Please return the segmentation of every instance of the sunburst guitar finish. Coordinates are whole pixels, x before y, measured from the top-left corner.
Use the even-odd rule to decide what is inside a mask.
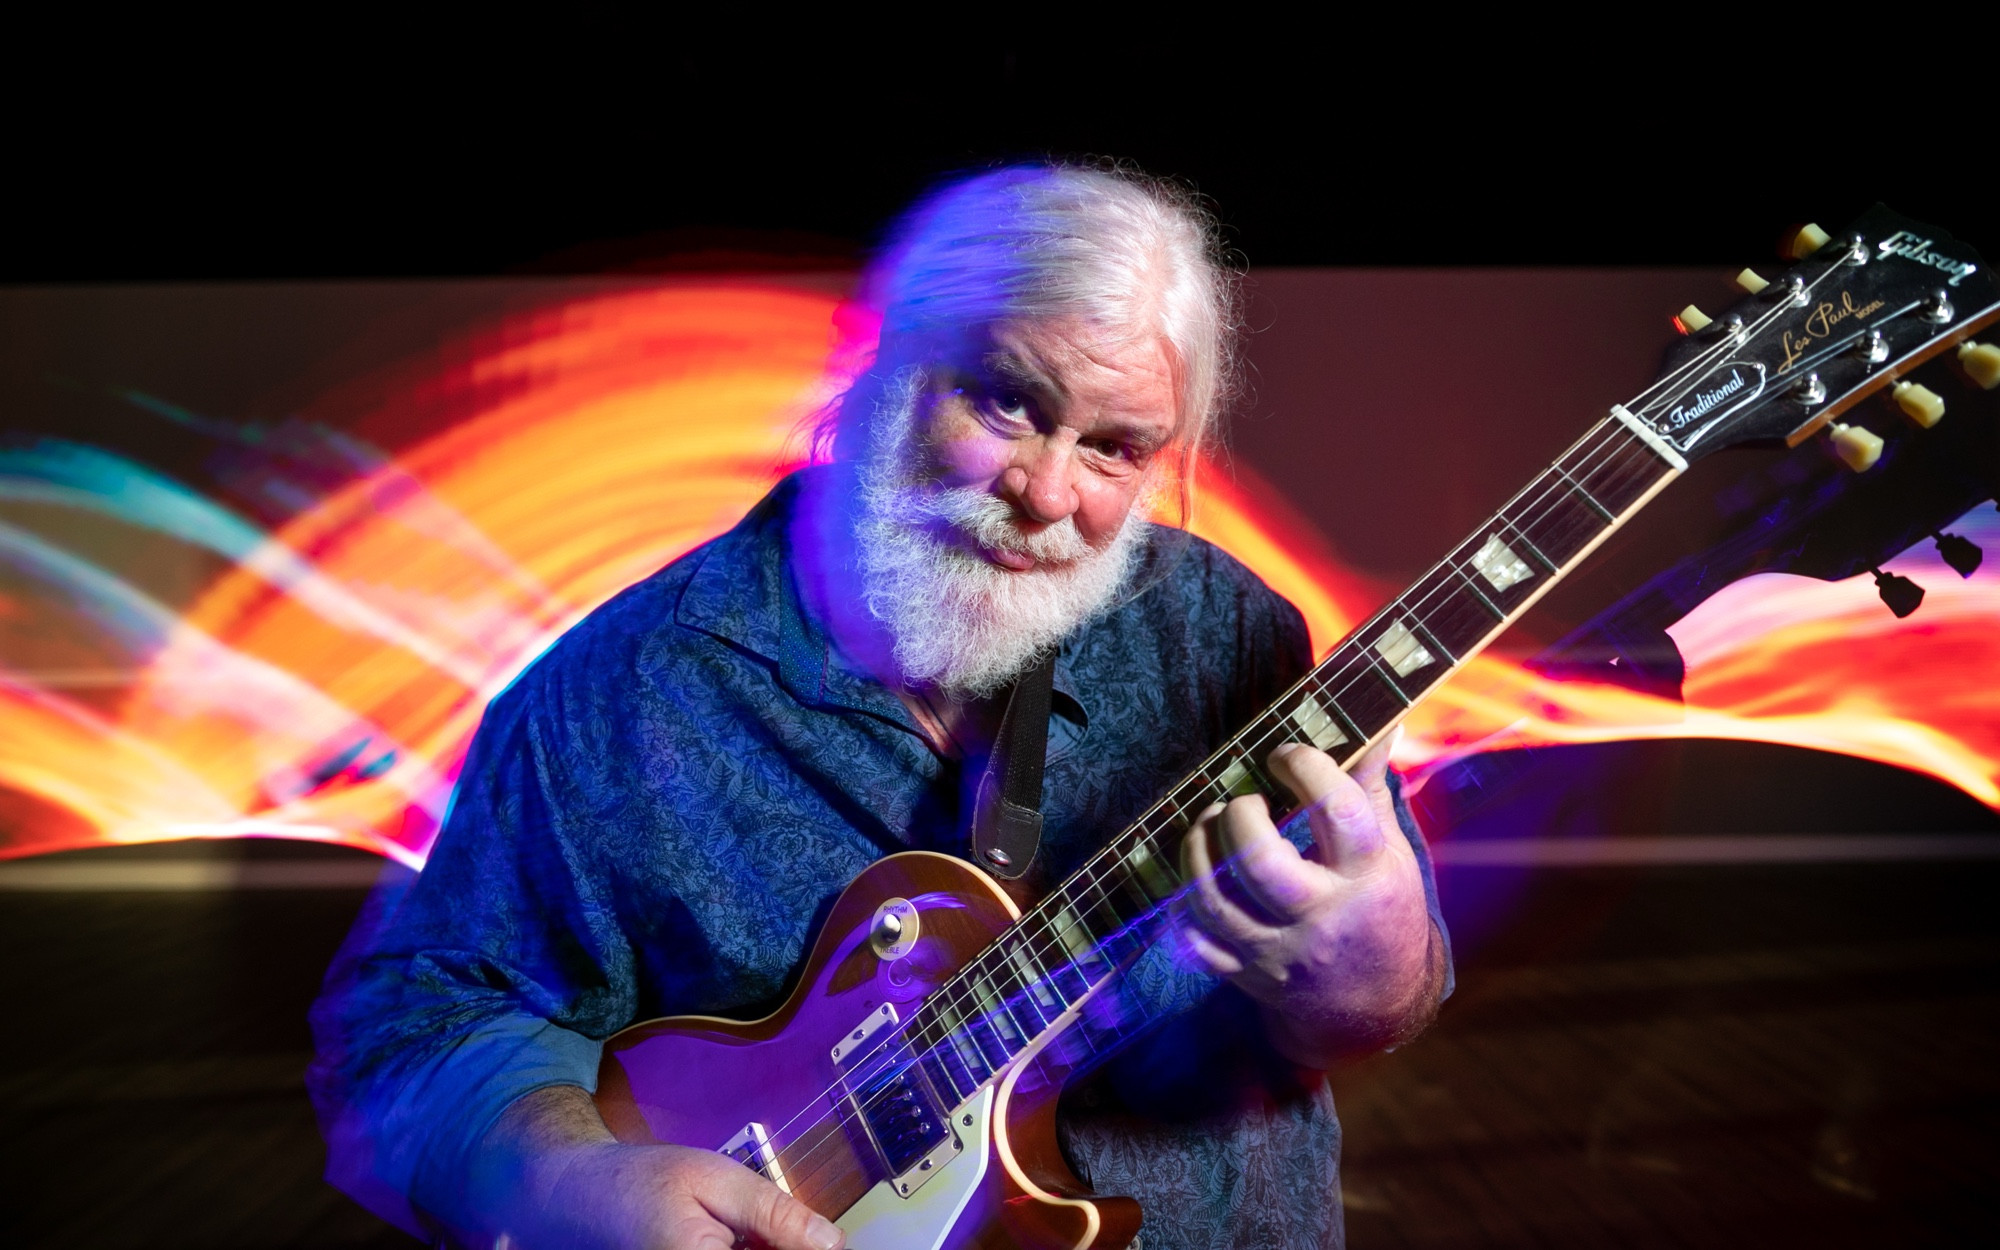
[[[675,1144],[721,1150],[763,1174],[842,1227],[853,1250],[1028,1247],[1121,1249],[1136,1235],[1141,1210],[1130,1198],[1093,1196],[1062,1160],[1055,1137],[1055,1104],[1068,1068],[1056,1052],[1072,1009],[961,1100],[948,1075],[913,1060],[904,1028],[929,997],[1018,920],[1018,909],[985,874],[952,857],[912,851],[870,865],[838,898],[788,1002],[754,1023],[684,1016],[641,1023],[614,1036],[606,1046],[595,1100],[607,1124],[622,1142]]]

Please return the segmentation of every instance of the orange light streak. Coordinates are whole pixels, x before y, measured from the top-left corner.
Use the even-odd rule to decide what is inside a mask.
[[[420,864],[484,704],[569,625],[619,590],[728,527],[803,455],[799,424],[837,392],[865,356],[869,319],[825,291],[774,284],[711,282],[621,288],[514,319],[441,358],[458,361],[390,395],[366,427],[392,433],[448,413],[445,431],[404,448],[393,465],[326,498],[208,586],[158,652],[129,658],[141,672],[116,713],[93,712],[55,691],[0,681],[0,784],[64,811],[71,819],[13,833],[0,858],[91,844],[199,836],[283,835],[337,841]],[[1742,738],[1841,751],[1929,772],[2000,808],[2000,571],[1963,583],[1950,573],[1924,578],[1932,596],[1913,622],[1895,622],[1865,585],[1755,579],[1724,591],[1674,630],[1689,660],[1688,708],[1584,682],[1556,683],[1498,659],[1478,659],[1414,715],[1397,759],[1419,779],[1464,753],[1519,745],[1675,736]],[[1383,597],[1264,486],[1204,463],[1190,529],[1231,551],[1299,606],[1322,653]]]

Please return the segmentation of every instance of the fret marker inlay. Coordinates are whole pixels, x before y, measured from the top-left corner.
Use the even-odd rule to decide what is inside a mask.
[[[1217,779],[1217,785],[1225,794],[1236,797],[1245,796],[1259,792],[1257,781],[1251,773],[1247,762],[1239,758],[1231,763]]]
[[[1497,535],[1489,536],[1472,559],[1472,564],[1496,591],[1503,591],[1530,578],[1533,572]]]
[[[1134,846],[1126,857],[1126,864],[1148,896],[1155,901],[1164,901],[1174,893],[1176,884],[1166,865],[1157,857],[1144,841]]]
[[[1322,751],[1329,750],[1348,741],[1348,736],[1333,719],[1315,697],[1308,694],[1289,716],[1311,744]]]
[[[1406,676],[1434,662],[1435,658],[1423,645],[1405,622],[1397,620],[1376,640],[1375,649],[1398,676]]]

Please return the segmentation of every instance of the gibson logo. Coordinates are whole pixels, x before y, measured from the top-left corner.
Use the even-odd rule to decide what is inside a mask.
[[[1712,388],[1694,390],[1688,401],[1671,409],[1656,422],[1663,433],[1677,432],[1723,405],[1726,401],[1751,387],[1752,381],[1745,377],[1740,367],[1731,366],[1727,377],[1704,379],[1719,383]],[[1761,374],[1756,381],[1761,384]]]
[[[1781,347],[1784,358],[1778,369],[1781,373],[1790,369],[1814,343],[1828,338],[1835,328],[1848,319],[1865,320],[1884,306],[1884,300],[1877,299],[1862,305],[1855,304],[1850,293],[1842,291],[1838,304],[1831,301],[1822,302],[1808,315],[1799,331],[1785,330],[1781,336]]]
[[[1962,262],[1932,251],[1932,241],[1904,231],[1899,231],[1878,245],[1881,258],[1896,256],[1949,273],[1948,286],[1957,287],[1962,279],[1976,271],[1977,266],[1968,262]]]

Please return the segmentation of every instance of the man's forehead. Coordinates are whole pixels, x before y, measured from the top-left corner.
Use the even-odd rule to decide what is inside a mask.
[[[993,377],[1066,399],[1081,394],[1123,398],[1139,407],[1175,406],[1175,373],[1173,355],[1163,335],[1145,331],[1107,330],[1079,320],[1010,321],[983,328],[969,343],[983,370]]]

